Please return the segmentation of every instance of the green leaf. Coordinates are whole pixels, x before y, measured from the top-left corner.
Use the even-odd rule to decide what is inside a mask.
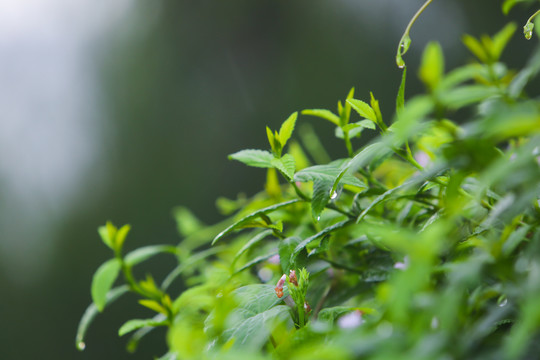
[[[340,126],[340,117],[331,112],[331,111],[323,109],[306,109],[301,112],[301,114],[314,116],[325,119],[331,122],[337,126]]]
[[[98,232],[104,244],[113,250],[115,250],[115,245],[116,229],[112,223],[111,222],[107,222],[105,226],[101,226],[98,228]]]
[[[342,166],[345,162],[342,160],[338,160],[326,165],[317,165],[306,168],[296,173],[294,177],[294,181],[301,182],[305,182],[318,180],[325,181],[329,181],[333,184],[337,179],[341,172]],[[355,186],[362,188],[367,188],[367,185],[363,183],[360,179],[349,173],[345,173],[339,178],[338,184],[345,184]]]
[[[444,72],[444,58],[440,44],[434,42],[430,42],[426,47],[423,54],[422,61],[419,71],[419,75],[420,79],[424,82],[429,89],[434,90],[442,80]]]
[[[340,126],[346,126],[349,122],[350,118],[351,106],[347,101],[351,99],[353,99],[355,90],[353,86],[349,92],[346,99],[345,106],[340,113]]]
[[[401,83],[398,92],[396,99],[396,112],[400,112],[403,110],[405,102],[405,92],[406,76],[407,68],[405,67],[404,66],[403,70]]]
[[[466,34],[462,36],[462,41],[467,48],[483,63],[487,63],[489,59],[488,55],[486,51],[480,42],[475,38],[467,34]]]
[[[111,288],[115,281],[119,273],[121,266],[120,260],[116,258],[109,260],[101,265],[94,274],[91,287],[91,293],[93,301],[99,311],[102,312],[106,304],[107,298],[107,294]]]
[[[131,228],[130,224],[126,224],[119,229],[116,234],[115,242],[117,250],[118,249],[122,249],[125,240]]]
[[[153,245],[149,246],[142,247],[131,252],[126,255],[124,260],[126,265],[130,267],[134,266],[156,255],[164,253],[176,254],[177,250],[176,246],[164,245]]]
[[[504,49],[514,34],[517,28],[516,24],[512,22],[508,24],[501,30],[493,36],[492,41],[492,46],[490,50],[491,56],[494,61],[498,61]]]
[[[76,346],[80,351],[84,350],[86,346],[85,342],[85,338],[88,328],[100,311],[94,303],[93,303],[88,306],[79,323],[77,332],[76,337]],[[127,285],[123,285],[112,289],[106,294],[105,302],[105,306],[109,305],[119,298],[121,296],[129,291],[129,287]]]
[[[267,126],[266,128],[267,136],[269,143],[274,154],[275,153],[276,155],[278,147],[280,146],[276,146],[276,139],[271,129]]]
[[[270,152],[262,150],[257,150],[249,149],[247,150],[243,150],[233,154],[229,155],[229,159],[239,161],[249,166],[264,168],[269,168],[273,167],[272,162],[274,156]]]
[[[165,326],[168,324],[167,320],[157,321],[153,318],[149,319],[133,319],[126,322],[121,326],[118,332],[118,336],[122,336],[128,333],[141,328],[150,326],[151,327]]]
[[[391,150],[385,144],[381,142],[377,142],[367,146],[351,160],[343,164],[340,168],[339,173],[334,182],[332,187],[331,192],[332,193],[337,190],[342,178],[346,176],[355,173],[359,169],[369,164],[369,162],[378,157],[391,152]]]
[[[166,315],[168,314],[167,310],[163,305],[158,302],[154,300],[144,299],[138,301],[141,305],[156,312]]]
[[[233,348],[238,347],[256,349],[260,349],[263,345],[269,341],[270,335],[275,328],[281,324],[286,324],[289,328],[292,324],[288,307],[283,305],[277,305],[283,300],[276,296],[273,286],[269,285],[247,285],[236,290],[232,293],[239,305],[229,317],[230,323],[229,327],[223,332],[223,341],[232,343]]]
[[[279,138],[281,145],[282,148],[284,148],[287,142],[290,138],[293,132],[297,118],[298,113],[294,111],[294,113],[290,115],[288,119],[283,122],[279,132]]]
[[[440,91],[452,88],[464,82],[468,81],[477,77],[481,77],[485,69],[485,65],[474,63],[460,67],[449,72],[444,78],[439,85],[438,90]]]
[[[129,353],[134,353],[137,349],[139,343],[143,337],[144,337],[153,330],[157,327],[150,326],[146,326],[141,328],[134,332],[128,341],[126,348]],[[163,314],[157,314],[151,319],[156,322],[162,322],[168,318]]]
[[[295,160],[293,156],[289,154],[285,154],[282,158],[273,158],[271,161],[271,165],[282,173],[286,177],[288,181],[292,180],[296,167]]]
[[[344,138],[344,131],[348,132],[350,138],[356,137],[361,135],[363,129],[371,129],[373,130],[377,128],[374,123],[370,120],[364,120],[354,123],[350,123],[342,127],[335,127],[335,133],[336,137],[340,138]]]
[[[318,319],[322,321],[329,322],[333,323],[338,318],[343,315],[352,311],[358,310],[360,309],[355,307],[339,306],[334,306],[336,307],[331,307],[322,309],[319,313],[318,315]]]
[[[316,234],[312,236],[307,238],[298,244],[294,250],[291,256],[293,258],[299,254],[303,249],[312,242],[316,240],[329,234],[334,231],[342,228],[352,223],[352,220],[348,219],[337,223],[332,225],[328,227]]]
[[[448,91],[441,93],[439,99],[444,105],[452,109],[457,109],[472,104],[474,104],[491,97],[500,95],[500,91],[499,88],[482,85],[465,85]]]
[[[370,101],[371,107],[373,110],[375,114],[376,119],[376,123],[382,128],[380,129],[386,130],[386,126],[383,121],[382,115],[379,104],[379,101],[375,99],[375,98],[372,92],[370,92]]]
[[[297,237],[290,237],[283,240],[279,243],[279,255],[280,259],[281,269],[283,273],[288,274],[290,270],[297,268],[296,264],[291,262],[293,252],[297,245],[301,242],[301,238]]]
[[[311,202],[312,214],[313,218],[317,221],[319,220],[321,212],[322,212],[328,203],[330,199],[330,193],[333,184],[333,180],[313,180],[313,193]]]
[[[237,274],[258,264],[263,262],[276,255],[277,255],[277,251],[273,251],[271,252],[257,257],[251,260],[238,269],[234,271],[234,274]]]
[[[277,204],[258,210],[244,217],[228,227],[216,236],[212,242],[212,246],[214,244],[222,238],[250,221],[257,218],[282,208],[301,201],[300,199],[291,200],[281,203]]]
[[[252,238],[237,252],[233,261],[233,265],[237,261],[239,257],[254,246],[256,245],[262,240],[273,233],[273,231],[271,230],[266,230],[259,233]]]
[[[375,112],[371,107],[371,106],[364,102],[360,100],[354,99],[350,99],[346,102],[351,105],[354,110],[362,117],[370,120],[374,122],[375,123],[377,123],[377,118]]]
[[[173,209],[173,215],[176,222],[179,234],[185,237],[189,236],[195,233],[204,228],[204,224],[187,208],[182,206],[180,206]]]
[[[512,8],[517,4],[521,2],[525,2],[529,0],[505,0],[505,1],[502,6],[502,10],[505,15],[507,15]]]

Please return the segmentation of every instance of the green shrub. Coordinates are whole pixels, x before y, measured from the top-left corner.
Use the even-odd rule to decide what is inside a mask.
[[[162,359],[233,359],[243,355],[250,359],[511,359],[536,357],[540,336],[540,205],[540,101],[528,97],[524,87],[540,70],[540,49],[520,71],[510,70],[498,59],[518,27],[511,23],[492,37],[463,36],[463,41],[478,61],[445,73],[442,48],[436,43],[427,44],[418,73],[427,93],[405,100],[406,67],[402,57],[410,43],[409,26],[399,46],[396,61],[404,70],[394,115],[382,114],[374,93],[356,100],[353,88],[335,110],[303,109],[301,122],[319,117],[335,125],[335,135],[343,140],[348,157],[320,163],[325,151],[310,131],[299,131],[299,141],[292,139],[299,114],[294,112],[277,131],[266,129],[270,150],[242,150],[229,157],[267,172],[265,189],[249,198],[218,199],[218,208],[230,218],[215,226],[205,226],[183,207],[174,211],[183,240],[178,246],[146,246],[123,255],[122,248],[130,226],[118,228],[109,223],[98,230],[103,242],[113,250],[114,257],[97,269],[92,284],[93,303],[82,317],[76,343],[83,350],[85,332],[96,314],[125,293],[134,293],[140,298],[139,303],[154,312],[153,318],[128,320],[119,330],[119,335],[132,333],[127,350],[134,351],[140,339],[157,326],[168,326],[167,343],[170,350]],[[159,285],[150,275],[144,280],[135,279],[131,268],[163,252],[174,256],[179,263]],[[375,139],[357,150],[352,142],[366,132],[377,132]],[[170,285],[182,279],[188,288],[179,294],[169,293]],[[451,119],[458,112],[468,118],[459,124]],[[533,26],[530,19],[523,31],[529,39]],[[507,12],[518,0],[507,0],[502,7]],[[126,284],[112,287],[121,273]]]

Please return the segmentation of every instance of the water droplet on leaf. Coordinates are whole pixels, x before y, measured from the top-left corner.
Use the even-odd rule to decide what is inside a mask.
[[[508,301],[506,297],[502,297],[504,298],[499,298],[498,305],[499,307],[503,307],[507,305]]]
[[[330,197],[331,200],[333,200],[337,198],[338,196],[338,195],[337,191],[334,191]]]
[[[78,350],[83,351],[85,349],[86,345],[83,341],[79,341],[77,344],[77,346]]]

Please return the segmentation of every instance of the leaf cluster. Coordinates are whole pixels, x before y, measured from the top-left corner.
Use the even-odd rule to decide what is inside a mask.
[[[540,49],[522,69],[510,70],[499,58],[518,27],[510,23],[495,35],[476,38],[465,34],[463,40],[476,62],[446,72],[442,48],[436,42],[426,45],[418,75],[426,88],[426,93],[407,99],[405,95],[406,67],[397,93],[395,113],[383,115],[375,95],[357,100],[353,88],[335,110],[309,109],[290,115],[278,131],[266,130],[270,150],[241,150],[228,158],[268,172],[264,189],[249,198],[223,199],[217,203],[228,218],[218,225],[206,226],[184,207],[174,211],[183,240],[177,246],[161,245],[143,247],[123,255],[122,249],[129,227],[116,228],[110,223],[98,230],[105,244],[113,250],[113,257],[97,269],[92,282],[92,303],[82,318],[76,344],[83,350],[85,333],[94,317],[119,297],[131,293],[151,312],[148,319],[130,319],[119,330],[120,336],[132,333],[127,349],[134,351],[142,337],[157,326],[166,326],[169,352],[160,359],[231,359],[243,356],[252,359],[319,359],[425,359],[456,358],[517,359],[535,356],[540,338],[540,226],[540,101],[527,95],[526,85],[540,70]],[[328,121],[345,146],[344,157],[321,163],[319,141],[293,140],[297,121],[310,121],[315,117]],[[151,275],[136,281],[132,267],[162,253],[176,257],[178,265],[158,284]],[[363,144],[358,140],[365,131],[377,132],[375,139]],[[172,294],[171,284],[182,280],[188,289]],[[472,115],[459,125],[454,119],[458,111]],[[505,12],[519,1],[504,1]],[[121,273],[125,280],[115,287]]]

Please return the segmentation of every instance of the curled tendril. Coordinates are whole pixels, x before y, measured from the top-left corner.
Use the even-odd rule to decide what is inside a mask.
[[[527,40],[529,40],[531,39],[533,34],[534,24],[532,21],[540,12],[540,10],[539,10],[533,14],[528,20],[523,29],[524,35]]]
[[[399,42],[396,54],[396,63],[399,68],[404,68],[405,63],[402,57],[407,51],[409,48],[411,43],[411,39],[409,33],[412,26],[420,15],[425,9],[433,0],[427,0],[422,6],[415,14],[410,21],[405,30]]]

